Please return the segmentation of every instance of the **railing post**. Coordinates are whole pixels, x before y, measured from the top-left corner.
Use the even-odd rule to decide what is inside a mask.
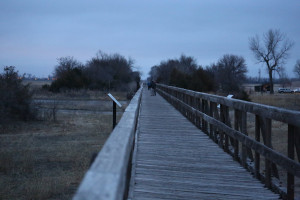
[[[260,120],[258,115],[255,115],[255,140],[259,142],[260,142],[260,128],[261,130]],[[255,174],[256,178],[260,180],[260,154],[257,152],[255,152]]]
[[[196,125],[200,130],[201,128],[201,123],[200,125],[201,119],[200,121],[200,116],[197,116],[196,114]],[[195,108],[196,110],[200,110],[200,100],[201,99],[197,98],[195,100],[196,103]]]
[[[225,122],[224,111],[224,105],[220,104],[220,121],[224,123]],[[219,141],[219,145],[223,150],[224,146],[223,148],[224,139],[224,135],[223,131],[219,131],[220,138]]]
[[[214,116],[215,103],[211,101],[210,100],[210,105],[209,114],[211,117],[215,117]],[[209,127],[210,127],[209,130],[209,134],[210,138],[214,140],[214,133],[215,135],[214,131],[215,132],[212,124],[210,124]]]
[[[267,147],[271,147],[271,133],[272,123],[271,119],[267,118],[265,120],[265,144]],[[272,164],[269,160],[265,158],[265,185],[269,188],[271,188],[271,178]]]
[[[207,104],[206,100],[202,99],[202,107],[201,111],[206,114],[208,113],[206,112],[207,110]],[[207,123],[203,118],[202,120],[202,131],[206,133],[207,135]]]
[[[234,128],[235,130],[239,130],[239,111],[235,109],[234,112]],[[239,146],[237,141],[235,141],[234,150],[234,156],[235,160],[239,160]]]
[[[231,126],[228,124],[230,123],[229,114],[229,110],[228,106],[224,106],[223,109],[224,109],[223,113],[224,111],[224,122],[227,126]],[[225,143],[224,148],[225,152],[229,152],[229,137],[226,133],[225,136]]]
[[[116,104],[113,100],[113,130],[115,128],[116,124]]]
[[[247,134],[247,113],[243,111],[241,113],[242,120],[241,118],[241,132],[245,134],[246,136]],[[247,149],[245,145],[242,145],[242,164],[245,168],[247,165]]]
[[[221,131],[220,135],[221,137],[220,141],[221,141],[220,143],[222,148],[223,148],[225,152],[229,152],[229,139],[227,134],[222,131]],[[228,107],[224,105],[221,105],[220,108],[221,112],[220,117],[221,122],[225,123],[224,124],[228,125],[228,119],[229,121],[228,116],[229,118],[228,111]],[[224,145],[223,143],[224,140]]]
[[[288,127],[288,157],[293,160],[295,159],[294,146],[295,148],[295,127],[289,124]],[[295,185],[294,175],[289,173],[287,175],[287,195],[289,200],[295,199],[294,198],[294,183]]]

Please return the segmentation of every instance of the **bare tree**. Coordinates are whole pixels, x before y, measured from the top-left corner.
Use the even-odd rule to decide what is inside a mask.
[[[274,93],[273,84],[273,71],[275,71],[279,72],[285,63],[286,60],[289,54],[288,52],[292,47],[294,43],[287,38],[285,34],[281,33],[280,30],[276,30],[270,29],[268,32],[263,35],[262,45],[259,36],[255,35],[257,36],[250,38],[249,43],[250,48],[252,52],[253,52],[256,59],[259,63],[265,63],[267,67],[267,70],[269,75],[270,89],[270,93],[272,94]]]
[[[82,67],[82,64],[72,57],[68,57],[70,56],[66,57],[61,57],[57,59],[58,63],[58,64],[55,68],[54,76],[57,78],[64,77],[66,73],[68,73],[75,68],[79,68]]]
[[[295,72],[299,79],[300,79],[300,60],[297,60],[296,64],[295,64],[293,72],[294,71]]]
[[[222,91],[229,92],[239,92],[242,87],[242,84],[244,80],[246,80],[247,67],[245,63],[245,59],[241,56],[232,55],[226,54],[219,60],[217,64],[212,65],[212,70],[214,74],[215,81],[219,86],[219,87]]]

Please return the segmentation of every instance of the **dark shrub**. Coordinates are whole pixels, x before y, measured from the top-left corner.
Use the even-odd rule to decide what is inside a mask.
[[[15,71],[15,67],[12,66],[4,68],[4,72],[0,76],[0,125],[3,125],[14,120],[28,120],[34,118],[35,115],[31,106],[31,99],[32,95],[29,89],[29,84],[25,85],[22,84],[22,80],[17,71]]]
[[[250,97],[246,91],[241,91],[237,93],[235,93],[233,98],[242,100],[247,101],[251,101]]]

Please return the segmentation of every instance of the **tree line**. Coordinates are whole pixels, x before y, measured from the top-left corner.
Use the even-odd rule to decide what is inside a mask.
[[[242,84],[246,78],[247,69],[244,57],[230,54],[226,54],[215,63],[208,67],[204,68],[200,65],[197,65],[196,60],[192,57],[182,55],[177,59],[170,59],[166,61],[163,61],[158,65],[152,67],[149,73],[151,80],[155,80],[160,83],[202,92],[218,91],[224,93],[234,93],[239,96],[242,91]]]
[[[109,55],[99,51],[97,55],[90,60],[84,65],[72,57],[64,57],[58,58],[58,63],[55,67],[54,74],[57,79],[50,84],[52,85],[44,85],[43,88],[48,89],[53,92],[58,92],[68,90],[80,89],[101,90],[106,91],[110,90],[119,91],[127,91],[129,95],[134,93],[139,87],[140,79],[140,73],[137,71],[133,71],[133,59],[128,59],[118,54],[113,54]],[[20,75],[14,66],[6,66],[0,76],[0,132],[4,128],[11,122],[18,120],[24,121],[36,118],[37,111],[32,102],[32,97],[33,93],[29,84],[23,84],[22,80],[25,75]]]
[[[204,68],[200,65],[197,65],[194,58],[183,55],[178,59],[170,59],[166,61],[163,61],[158,65],[152,67],[149,73],[150,77],[149,78],[165,84],[203,92],[212,91],[218,91],[224,93],[235,93],[241,95],[242,93],[242,98],[246,98],[245,94],[242,90],[242,84],[246,79],[247,68],[244,57],[236,55],[227,54],[218,60],[218,62]],[[257,35],[249,39],[249,48],[253,53],[256,60],[260,63],[264,63],[269,77],[270,93],[274,93],[273,84],[274,86],[273,73],[274,71],[278,73],[281,81],[286,82],[288,79],[285,70],[284,65],[289,55],[289,51],[293,48],[294,43],[286,37],[286,35],[277,30],[271,29],[263,35],[262,39]],[[300,60],[298,60],[294,68],[296,75],[300,77]]]
[[[125,57],[118,54],[107,54],[99,51],[96,56],[91,59],[84,65],[72,57],[64,57],[58,58],[58,64],[55,68],[54,73],[55,81],[53,81],[49,89],[50,91],[57,92],[64,90],[75,89],[79,89],[102,90],[106,91],[109,90],[127,91],[134,90],[138,89],[140,80],[140,73],[137,71],[133,71],[133,65],[134,63],[132,59],[126,59]]]

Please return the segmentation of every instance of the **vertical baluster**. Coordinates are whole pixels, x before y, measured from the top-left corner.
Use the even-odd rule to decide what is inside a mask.
[[[224,106],[224,123],[229,126],[230,122],[229,115],[229,110],[228,106]],[[229,152],[229,137],[226,133],[225,136],[225,141],[224,150],[225,152]]]
[[[272,162],[267,159],[265,159],[265,185],[269,188],[271,188],[271,176]],[[265,124],[265,139],[266,137],[265,145],[269,147],[271,147],[271,131],[272,123],[271,119],[267,118],[266,117]]]
[[[225,122],[225,118],[224,113],[225,115],[224,110],[224,105],[220,104],[220,121],[224,123]],[[220,137],[219,141],[219,145],[223,150],[224,135],[223,131],[219,131]]]
[[[217,103],[214,103],[214,118],[218,120],[220,120],[219,109],[218,111]],[[217,134],[219,130],[218,130],[214,127],[213,126],[214,132],[214,140],[217,144],[218,142],[218,135]]]
[[[295,145],[295,128],[294,126],[289,124],[288,127],[288,157],[293,160],[295,159],[294,147]],[[295,185],[294,175],[289,173],[287,175],[287,193],[288,199],[294,199],[294,183]]]
[[[294,133],[295,139],[295,148],[297,153],[298,161],[300,161],[300,127],[295,127],[295,135]]]
[[[234,126],[235,130],[239,130],[239,111],[235,109],[234,112]],[[239,146],[238,142],[235,142],[234,155],[235,160],[239,160],[238,155],[239,157]]]
[[[189,112],[189,118],[192,123],[193,123],[193,115],[192,117],[193,113],[190,111]],[[192,98],[189,94],[188,98],[189,96],[188,100],[189,99],[188,105],[191,106],[192,106]]]
[[[257,152],[255,152],[255,174],[256,178],[260,180],[260,154]],[[261,130],[260,124],[260,120],[258,115],[255,115],[255,140],[259,142],[260,142],[260,128]]]
[[[200,127],[200,119],[198,115],[196,114],[195,118],[196,116],[196,125],[199,129]],[[195,109],[198,110],[200,109],[198,109],[199,107],[199,98],[195,98]]]
[[[208,102],[208,100],[206,100],[205,103],[205,114],[209,115],[209,112],[210,108]],[[207,134],[209,135],[208,128],[209,130],[209,124],[206,120],[205,123],[206,128],[205,129]]]
[[[241,132],[245,134],[246,136],[247,134],[247,113],[243,111],[241,113],[242,120],[241,121]],[[245,168],[247,165],[247,149],[245,145],[242,145],[242,164]]]
[[[214,107],[215,103],[210,101],[210,106],[209,115],[212,117],[214,117],[214,113],[215,105]],[[210,131],[209,129],[209,135],[212,140],[214,137],[214,129],[212,124],[209,125],[210,129],[209,127]]]
[[[206,100],[202,99],[201,112],[204,113],[205,113],[205,101]],[[206,132],[205,123],[205,121],[202,117],[202,131],[205,132]]]
[[[191,97],[191,107],[194,108],[195,107],[194,104],[194,98],[196,97],[192,96]],[[195,124],[195,114],[193,111],[191,114],[192,119],[192,123]]]

